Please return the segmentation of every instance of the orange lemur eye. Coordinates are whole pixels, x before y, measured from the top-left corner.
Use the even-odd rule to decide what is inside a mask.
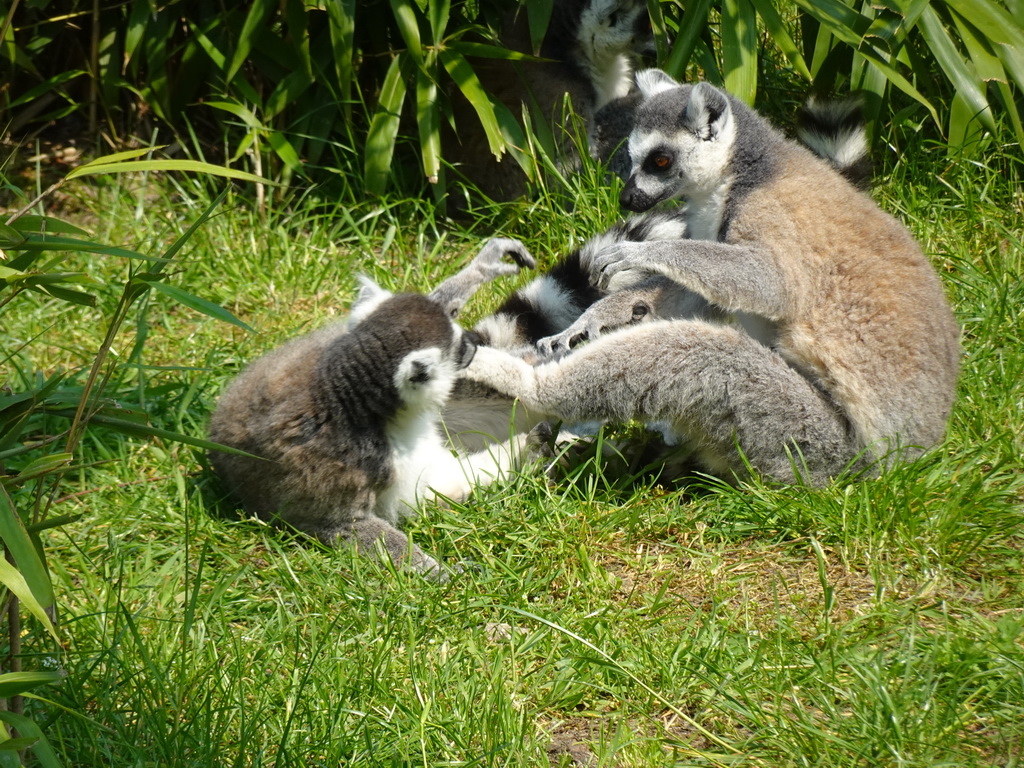
[[[666,155],[658,155],[653,158],[653,164],[659,169],[663,170],[668,168],[671,164],[672,160],[670,156]]]

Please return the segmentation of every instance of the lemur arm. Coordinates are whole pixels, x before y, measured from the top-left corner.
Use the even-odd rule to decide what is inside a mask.
[[[481,345],[477,349],[471,364],[461,372],[461,377],[485,384],[509,398],[517,398],[528,408],[532,409],[537,402],[537,378],[536,369],[522,359],[500,349]]]
[[[602,288],[619,272],[629,269],[657,272],[696,292],[712,303],[729,311],[742,311],[775,320],[782,319],[792,301],[783,275],[769,251],[751,246],[699,240],[676,240],[620,244],[601,251],[592,261],[591,279]]]
[[[429,297],[443,306],[450,317],[454,318],[472,295],[484,284],[500,276],[516,274],[520,269],[535,267],[536,262],[519,240],[504,238],[493,238],[487,242],[481,250],[467,266],[458,273],[444,281],[431,292]],[[511,257],[512,261],[506,261],[505,256]]]

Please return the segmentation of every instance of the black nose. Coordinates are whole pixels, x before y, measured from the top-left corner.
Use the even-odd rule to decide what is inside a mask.
[[[620,207],[628,210],[632,210],[634,191],[627,187],[621,191],[619,201]]]
[[[642,212],[648,209],[652,206],[653,202],[650,197],[637,188],[634,183],[628,183],[621,193],[619,201],[622,208],[632,212]]]

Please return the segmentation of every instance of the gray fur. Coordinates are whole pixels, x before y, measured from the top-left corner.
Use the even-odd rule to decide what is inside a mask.
[[[475,354],[476,341],[449,318],[482,283],[516,269],[501,258],[508,253],[520,266],[533,263],[518,241],[491,240],[467,268],[437,288],[430,298],[413,294],[390,294],[366,279],[349,319],[293,340],[249,365],[224,392],[209,425],[210,440],[261,458],[214,451],[210,456],[215,471],[251,515],[292,526],[329,544],[347,542],[368,553],[385,555],[398,564],[435,577],[445,576],[441,566],[397,529],[400,519],[414,514],[417,502],[437,495],[462,500],[477,482],[488,483],[511,470],[526,438],[457,460],[444,445],[439,428],[439,414],[459,373]]]
[[[499,350],[483,349],[464,375],[517,398],[533,412],[570,421],[635,419],[668,423],[708,469],[725,475],[745,473],[744,455],[756,471],[785,482],[802,473],[816,483],[832,478],[857,457],[911,456],[943,439],[955,391],[959,362],[959,333],[937,275],[907,230],[823,161],[779,133],[746,106],[708,85],[678,86],[661,72],[637,77],[645,96],[629,144],[635,170],[622,195],[623,205],[642,212],[657,203],[684,199],[688,234],[703,233],[704,239],[615,244],[589,260],[596,285],[606,287],[624,272],[646,271],[664,276],[736,319],[735,326],[708,319],[649,322],[609,334],[560,360],[533,367]]]

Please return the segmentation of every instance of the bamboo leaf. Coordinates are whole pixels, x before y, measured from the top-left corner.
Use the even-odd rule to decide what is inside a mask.
[[[341,0],[326,3],[332,53],[338,81],[340,97],[346,117],[351,116],[351,86],[354,70],[353,65],[356,0]]]
[[[264,125],[249,108],[236,102],[228,101],[211,100],[211,101],[204,102],[205,106],[224,111],[234,115],[243,121],[247,128],[254,131],[264,129]]]
[[[226,309],[210,301],[194,295],[176,286],[153,280],[142,280],[148,285],[186,307],[215,319],[235,325],[254,334],[256,330],[239,319]]]
[[[961,98],[966,109],[987,128],[992,131],[996,130],[993,116],[984,89],[984,84],[959,51],[935,10],[929,6],[922,14],[918,26],[927,42],[935,60],[954,86],[957,95]]]
[[[813,80],[811,73],[798,47],[790,35],[786,26],[771,0],[750,0],[753,6],[765,25],[767,31],[775,43],[798,73],[809,81]]]
[[[976,141],[979,137],[979,125],[975,119],[976,116],[971,105],[964,99],[960,93],[955,93],[951,103],[948,116],[947,139],[947,153],[952,156],[962,153],[966,156],[974,156],[976,152]]]
[[[191,21],[187,23],[194,39],[211,60],[217,68],[223,70],[226,65],[227,59],[226,55],[219,50],[208,37],[205,31],[201,29]]]
[[[58,86],[78,77],[88,75],[87,70],[71,70],[57,74],[22,93],[5,107],[11,109],[34,101],[45,94],[53,92]],[[73,104],[72,109],[76,108]]]
[[[749,0],[723,0],[721,11],[721,44],[724,85],[729,92],[749,105],[753,104],[756,95],[758,54],[757,49],[757,27],[754,9]]]
[[[364,168],[364,182],[368,192],[379,195],[383,193],[386,187],[399,126],[400,115],[406,94],[406,87],[403,70],[408,66],[408,58],[401,53],[392,60],[384,80],[376,111],[372,120],[366,141]]]
[[[28,235],[25,241],[12,250],[35,253],[53,251],[61,251],[84,252],[116,256],[132,259],[145,259],[149,258],[138,252],[115,246],[104,245],[90,241],[56,235]]]
[[[275,153],[285,164],[289,168],[293,170],[297,170],[302,167],[302,162],[297,152],[294,147],[280,131],[270,130],[267,135],[267,142]]]
[[[150,5],[150,0],[135,0],[126,25],[123,44],[124,52],[124,63],[122,67],[126,67],[133,57],[138,46],[142,40],[152,12]]]
[[[439,47],[442,45],[445,32],[447,28],[450,14],[450,0],[432,0],[428,5],[427,11],[429,16],[434,46]]]
[[[35,233],[40,234],[57,233],[88,236],[89,232],[61,219],[53,217],[27,214],[15,221],[11,226],[16,232],[24,234]]]
[[[225,76],[226,83],[231,83],[242,66],[248,58],[253,46],[259,35],[266,27],[271,14],[276,7],[276,3],[272,0],[253,0],[241,31],[238,36],[235,50]]]
[[[62,764],[38,725],[28,717],[11,712],[0,711],[0,720],[16,728],[20,734],[36,741],[30,748],[41,768],[62,768]]]
[[[423,56],[419,29],[414,7],[410,0],[390,0],[392,11],[400,33],[410,53],[417,63],[422,62]]]
[[[87,169],[119,162],[136,158],[165,148],[166,144],[147,148],[128,150],[107,155],[102,156],[80,166],[73,170]]]
[[[539,54],[550,22],[555,0],[535,0],[525,4],[531,43],[531,49],[535,54]]]
[[[976,28],[956,12],[952,11],[951,16],[958,30],[960,39],[967,51],[968,57],[981,80],[987,82],[1008,82],[1005,70],[999,58],[994,52],[988,42],[978,32]]]
[[[867,32],[872,21],[840,0],[796,0],[797,4],[806,12],[821,23],[828,26],[831,31],[839,38],[856,47]]]
[[[651,21],[652,31],[655,40],[656,56],[656,61],[666,61],[668,54],[668,35],[664,15],[659,0],[646,0],[647,10]]]
[[[1015,48],[1024,56],[1024,29],[1002,5],[988,0],[948,0],[949,7],[968,20],[993,44],[1005,44]]]
[[[133,161],[122,163],[112,163],[93,168],[82,166],[75,169],[66,176],[68,180],[82,176],[99,174],[152,171],[169,172],[193,172],[276,186],[276,182],[250,173],[194,160],[160,160]]]
[[[32,289],[66,302],[82,306],[94,307],[97,303],[96,297],[90,294],[65,288],[57,285],[42,285],[44,286],[32,287]]]
[[[890,84],[894,85],[926,108],[937,125],[941,122],[937,111],[933,104],[922,94],[904,77],[891,66],[878,52],[871,48],[854,52],[855,56],[859,56],[864,58],[885,75]]]
[[[707,26],[709,10],[711,6],[711,0],[697,0],[688,4],[679,25],[680,32],[663,69],[669,74],[677,79],[681,79],[690,61],[701,34]]]
[[[51,607],[54,602],[54,595],[49,575],[44,563],[14,506],[12,501],[5,488],[0,487],[0,536],[14,560],[17,570],[15,571],[41,612]],[[19,599],[23,596],[12,588]],[[14,570],[5,560],[3,562]]]
[[[517,51],[511,50],[490,44],[459,40],[446,45],[447,50],[471,57],[504,60],[543,61],[537,57]]]
[[[437,183],[440,170],[441,141],[440,136],[440,110],[437,98],[437,87],[431,75],[436,68],[435,53],[429,52],[427,59],[428,70],[417,70],[416,88],[417,102],[417,117],[424,174],[432,185]]]
[[[489,96],[484,89],[471,65],[462,55],[449,49],[440,51],[441,61],[457,86],[473,107],[488,140],[490,150],[498,159],[505,152],[505,143]]]
[[[263,115],[267,121],[277,116],[289,106],[298,101],[302,94],[306,92],[313,83],[312,77],[302,70],[296,70],[283,78],[266,99],[263,109]]]
[[[0,583],[9,589],[19,600],[21,605],[33,615],[55,639],[59,639],[47,613],[32,592],[21,573],[4,559],[0,557]],[[0,494],[7,493],[0,489]]]
[[[40,686],[58,682],[63,679],[61,673],[54,670],[37,670],[0,674],[0,699],[17,696]]]
[[[35,460],[26,465],[19,473],[9,480],[19,485],[29,480],[58,470],[67,467],[73,459],[72,453],[55,453]]]
[[[516,161],[530,182],[535,181],[537,176],[535,160],[528,150],[527,138],[522,126],[511,111],[502,102],[498,101],[493,104],[496,118],[509,152]]]

